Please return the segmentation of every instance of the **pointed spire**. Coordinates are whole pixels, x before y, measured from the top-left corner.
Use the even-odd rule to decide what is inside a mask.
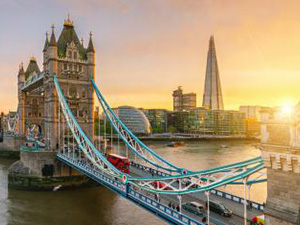
[[[209,48],[207,56],[207,63],[206,70],[205,85],[204,90],[203,101],[202,106],[208,108],[212,110],[224,110],[223,100],[222,96],[221,85],[217,60],[215,45],[213,36],[211,36],[209,42]]]
[[[212,34],[210,37],[209,44],[209,48],[210,50],[215,49],[214,37]]]
[[[21,75],[25,73],[23,65],[23,62],[21,62],[21,64],[19,66],[19,71],[18,75]]]
[[[47,49],[49,44],[48,34],[48,31],[46,31],[46,38],[43,50],[44,53]]]
[[[52,34],[51,34],[49,46],[57,46],[56,40],[54,32],[54,27],[55,29],[54,25],[54,23],[51,28],[52,28]]]
[[[92,32],[90,32],[90,37],[88,45],[87,52],[91,52],[95,53],[95,51],[92,40]]]

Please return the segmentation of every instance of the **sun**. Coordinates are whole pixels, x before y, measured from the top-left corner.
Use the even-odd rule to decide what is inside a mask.
[[[281,109],[282,113],[286,115],[292,115],[293,111],[293,106],[288,104],[284,105],[281,107]]]

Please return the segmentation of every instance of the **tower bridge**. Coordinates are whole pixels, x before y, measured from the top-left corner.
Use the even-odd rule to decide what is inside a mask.
[[[90,77],[95,77],[95,51],[92,40],[92,35],[90,34],[89,42],[87,47],[80,41],[77,35],[72,21],[68,18],[64,23],[63,28],[56,42],[55,29],[53,25],[50,40],[46,32],[46,38],[43,50],[43,67],[41,71],[35,58],[31,58],[26,70],[23,69],[23,64],[21,64],[18,75],[18,94],[19,102],[18,106],[19,126],[19,135],[24,137],[33,123],[40,127],[41,134],[41,138],[45,139],[47,150],[55,151],[59,141],[57,123],[58,125],[57,108],[58,103],[54,85],[53,76],[56,75],[60,81],[62,89],[78,122],[92,140],[93,138],[93,112],[94,104],[92,87],[89,81]]]
[[[42,183],[46,179],[56,180],[50,188],[59,184],[60,178],[74,176],[79,177],[83,175],[106,187],[143,208],[172,224],[184,224],[193,225],[209,223],[214,224],[246,224],[253,216],[261,214],[265,209],[264,205],[248,200],[246,195],[247,187],[267,180],[264,173],[265,165],[269,168],[272,157],[266,153],[263,158],[259,157],[215,168],[199,171],[192,171],[187,168],[182,168],[166,160],[140,140],[126,127],[114,112],[95,82],[95,52],[91,33],[87,48],[79,39],[75,31],[73,23],[69,18],[64,23],[63,29],[57,41],[53,25],[50,40],[47,33],[43,51],[43,69],[39,69],[36,58],[32,57],[26,69],[20,64],[18,76],[18,137],[32,137],[35,144],[44,143],[45,147],[22,146],[20,161],[13,164],[9,171],[9,186],[19,188],[25,187],[29,183],[34,183],[44,187]],[[94,100],[94,93],[98,100],[105,118],[113,129],[114,136],[118,136],[117,147],[120,154],[128,157],[130,161],[130,173],[124,173],[113,165],[107,158],[108,150],[105,144],[94,145],[94,120],[93,116]],[[210,200],[217,200],[230,206],[233,212],[232,218],[225,218],[209,211]],[[245,192],[243,198],[223,192],[217,189],[225,185],[243,185]],[[275,197],[271,195],[270,205],[266,204],[269,224],[281,224],[279,218],[273,220],[275,207],[278,202]],[[195,201],[204,205],[208,203],[206,210],[196,215],[188,211],[184,204]],[[38,134],[32,134],[32,127],[38,127]],[[45,172],[50,165],[52,169],[51,173]],[[286,224],[297,224],[292,221],[287,220]],[[293,215],[297,218],[295,211],[291,211]],[[291,207],[295,206],[294,202]]]

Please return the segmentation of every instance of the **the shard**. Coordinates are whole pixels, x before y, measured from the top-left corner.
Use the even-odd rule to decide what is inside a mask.
[[[213,36],[211,36],[209,42],[209,48],[207,58],[207,63],[206,72],[205,83],[202,106],[208,108],[212,110],[224,110],[222,95],[220,78],[219,75],[218,65],[217,61],[215,45]]]

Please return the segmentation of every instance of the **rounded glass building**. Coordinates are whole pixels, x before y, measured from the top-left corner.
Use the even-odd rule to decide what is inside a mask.
[[[148,135],[150,132],[150,124],[148,120],[148,119],[143,112],[136,108],[131,106],[121,106],[117,108],[116,107],[115,111],[120,119],[128,128],[132,133],[139,135]]]

